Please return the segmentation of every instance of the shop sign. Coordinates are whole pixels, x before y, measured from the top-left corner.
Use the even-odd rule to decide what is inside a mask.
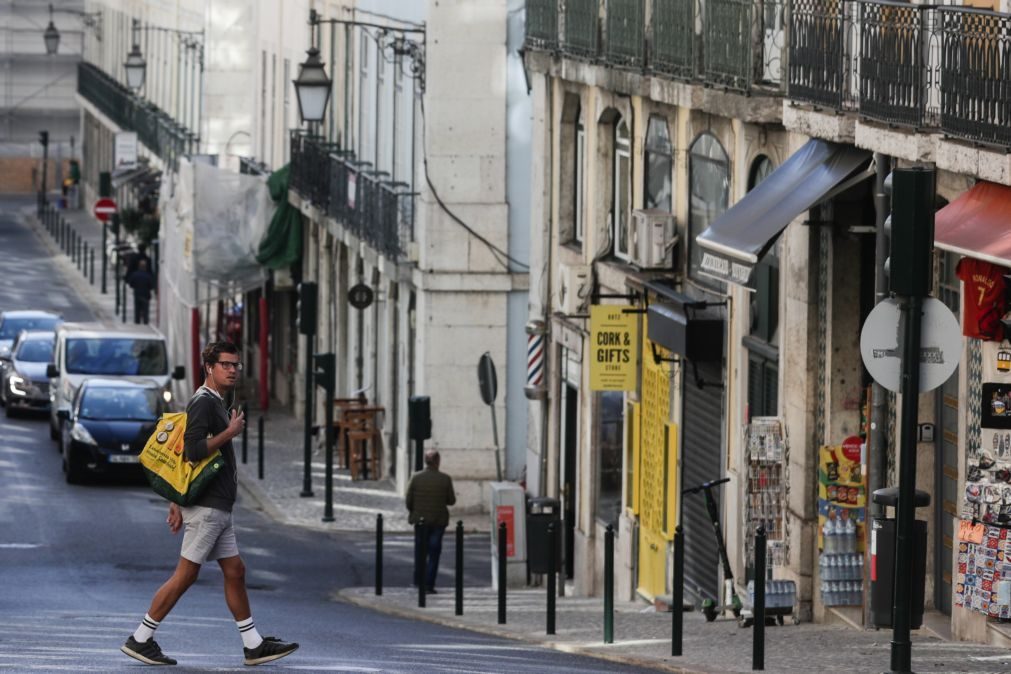
[[[506,546],[507,558],[515,557],[515,510],[514,506],[500,505],[496,507],[496,532],[498,529],[498,525],[505,524],[507,537]]]
[[[138,164],[138,136],[136,132],[117,132],[114,137],[114,170],[132,170],[136,168]]]
[[[962,343],[962,334],[955,316],[945,304],[937,298],[923,298],[923,307],[920,358],[919,393],[931,391],[945,382],[955,370],[960,358]],[[876,382],[891,391],[900,393],[901,371],[902,337],[900,329],[901,312],[899,302],[894,299],[886,299],[879,303],[868,316],[862,329],[860,340],[860,349],[863,363]]]
[[[625,391],[634,390],[636,386],[636,363],[635,350],[638,339],[638,322],[636,314],[626,312],[621,305],[593,305],[590,312],[590,389],[596,391]]]
[[[359,283],[348,290],[349,303],[355,308],[359,310],[363,310],[372,304],[374,297],[374,292],[369,286],[363,283]]]

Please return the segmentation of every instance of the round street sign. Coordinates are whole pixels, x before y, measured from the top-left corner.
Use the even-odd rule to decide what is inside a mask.
[[[483,402],[487,405],[493,405],[497,396],[497,381],[496,370],[492,359],[489,352],[485,352],[480,358],[478,366],[478,372],[479,388]]]
[[[372,304],[374,297],[374,292],[369,286],[363,283],[359,283],[348,290],[349,302],[355,309],[363,310]]]
[[[104,197],[97,200],[93,207],[93,213],[96,218],[102,222],[107,222],[116,211],[117,207],[116,201],[108,197]]]
[[[960,358],[962,343],[962,335],[957,319],[944,303],[935,298],[923,298],[923,308],[920,358],[919,392],[923,393],[935,389],[946,381],[956,369]],[[886,299],[879,303],[868,316],[862,329],[860,341],[861,357],[866,368],[877,382],[890,391],[900,392],[901,382],[901,356],[900,309],[899,302],[894,299]]]

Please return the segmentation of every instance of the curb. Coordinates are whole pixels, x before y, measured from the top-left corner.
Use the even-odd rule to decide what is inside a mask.
[[[498,628],[493,626],[477,625],[436,614],[425,614],[384,604],[378,604],[351,594],[349,591],[357,588],[345,588],[331,595],[332,600],[349,604],[381,613],[411,620],[418,620],[448,627],[526,643],[558,651],[628,666],[641,667],[656,671],[673,672],[677,674],[712,674],[712,671],[686,668],[659,661],[642,658],[625,654],[614,655],[562,642],[539,639],[528,635]]]

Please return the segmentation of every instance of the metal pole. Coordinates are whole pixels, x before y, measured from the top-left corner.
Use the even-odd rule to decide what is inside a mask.
[[[423,460],[424,448],[423,450],[424,441],[420,439],[415,439],[415,466],[414,468],[415,472],[420,472],[423,468]]]
[[[500,522],[498,529],[498,612],[497,620],[498,624],[506,624],[506,595],[507,573],[507,526],[505,522]]]
[[[248,461],[248,426],[244,424],[242,431],[242,463],[245,465]],[[248,404],[244,403],[242,407],[242,413],[244,418],[248,418]]]
[[[557,574],[556,547],[557,531],[553,522],[549,522],[547,529],[549,545],[548,554],[548,568],[546,588],[547,598],[546,634],[553,636],[556,632],[556,572]],[[504,586],[500,577],[500,587]]]
[[[323,522],[333,522],[333,485],[334,463],[334,448],[332,440],[333,412],[333,402],[325,405],[325,423],[324,430],[325,452],[325,510],[323,518]],[[326,388],[328,400],[332,401],[333,397],[331,390]]]
[[[108,234],[106,222],[101,222],[102,231],[101,254],[102,255],[101,266],[101,294],[107,294],[107,269],[108,265],[107,252],[107,236]]]
[[[426,594],[428,551],[428,533],[424,518],[420,518],[417,526],[418,538],[418,559],[417,570],[418,592],[418,607],[426,608]]]
[[[95,251],[93,246],[90,251],[90,269],[89,284],[94,286],[95,280]]]
[[[82,275],[87,279],[88,273],[88,243],[86,240],[82,240],[81,260],[80,269],[82,271]]]
[[[885,231],[884,223],[890,211],[890,200],[884,184],[890,169],[890,156],[875,152],[874,157],[876,174],[874,199],[876,220],[875,255],[875,304],[888,297],[888,283],[884,268],[888,255],[888,237]],[[871,400],[870,459],[868,467],[868,490],[872,495],[875,490],[884,486],[887,469],[887,399],[885,389],[875,381],[872,385]],[[875,503],[870,504],[872,517],[882,517],[884,508]],[[867,601],[866,608],[869,616],[870,605]]]
[[[117,253],[114,270],[115,300],[115,308],[114,315],[118,317],[121,310],[121,291],[119,279],[120,273],[120,257]]]
[[[901,322],[905,325],[901,369],[902,394],[901,411],[901,435],[899,477],[899,494],[896,518],[896,540],[893,633],[891,653],[891,667],[893,672],[911,672],[911,645],[910,638],[912,583],[912,574],[906,571],[912,567],[914,544],[914,497],[916,474],[916,431],[919,396],[920,354],[922,314],[922,297],[913,295],[906,298],[902,305]]]
[[[261,415],[258,420],[258,480],[264,480],[264,417]]]
[[[766,549],[766,532],[763,525],[757,528],[755,539],[754,580],[754,621],[752,670],[764,670],[765,622]]]
[[[375,568],[375,594],[378,596],[382,595],[383,585],[383,516],[379,512],[376,519],[376,545]]]
[[[614,640],[614,533],[612,524],[608,524],[605,531],[604,574],[604,644],[611,644]]]
[[[300,497],[313,497],[311,474],[311,436],[313,411],[314,385],[312,374],[313,368],[314,335],[306,335],[305,401],[304,414],[304,457],[303,486]]]
[[[672,586],[672,656],[682,656],[683,617],[684,563],[684,536],[682,528],[679,524],[675,529],[674,544],[674,556]]]
[[[462,520],[458,520],[456,527],[456,541],[455,554],[456,558],[455,579],[455,615],[463,615],[463,585],[464,563],[464,528]]]

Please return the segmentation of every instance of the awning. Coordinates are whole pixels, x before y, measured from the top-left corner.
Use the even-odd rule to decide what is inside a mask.
[[[696,240],[703,248],[700,271],[722,280],[743,285],[749,285],[754,267],[786,226],[801,214],[859,180],[870,175],[862,172],[871,158],[871,152],[850,146],[815,139],[809,141],[738,202],[714,221]]]
[[[1011,266],[1011,187],[987,182],[979,182],[935,214],[935,247],[952,252],[1004,266]]]
[[[286,165],[271,174],[267,181],[271,197],[277,208],[260,243],[256,258],[257,262],[266,267],[275,270],[289,267],[300,259],[302,248],[302,237],[301,214],[287,201],[290,164]]]

